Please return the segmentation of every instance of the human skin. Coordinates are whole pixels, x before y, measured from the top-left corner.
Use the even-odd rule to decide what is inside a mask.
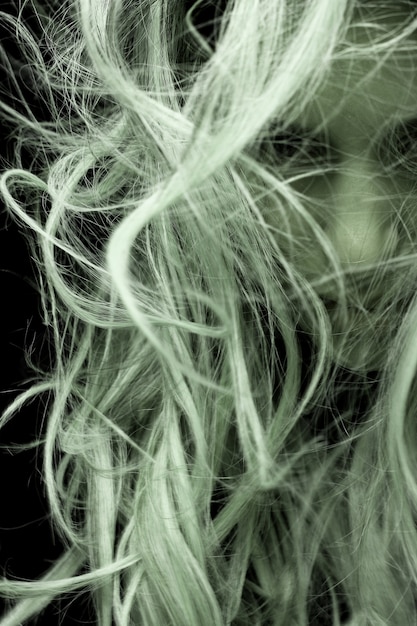
[[[417,120],[417,52],[396,51],[391,45],[388,50],[358,57],[335,59],[324,83],[296,122],[302,134],[310,135],[326,143],[333,163],[326,172],[306,172],[294,180],[293,187],[305,195],[305,206],[321,227],[336,253],[342,269],[348,273],[371,264],[377,264],[408,250],[410,233],[417,235],[417,224],[403,223],[398,217],[412,197],[411,192],[415,185],[411,175],[401,172],[394,175],[387,168],[378,148],[386,135]],[[373,314],[379,295],[378,288],[370,282],[358,285],[354,298],[347,302],[348,313],[341,314],[338,285],[330,281],[316,288],[330,309],[334,342],[339,362],[353,369],[378,368],[384,358],[383,338],[387,332],[382,323],[383,317],[376,318]],[[369,29],[353,25],[347,36],[356,46],[373,45],[375,34],[391,36],[394,28],[401,28],[410,8],[402,10],[397,3],[397,10],[381,18],[372,13],[369,18],[373,25]],[[317,246],[300,247],[295,260],[301,273],[313,282],[330,271],[329,260]],[[273,225],[274,219],[272,211],[267,220]],[[297,237],[297,224],[291,231]],[[363,11],[360,19],[369,17]],[[414,33],[409,40],[417,40]]]
[[[335,172],[315,179],[308,187],[308,196],[320,201],[326,214],[326,226],[324,230],[335,248],[343,265],[348,266],[376,262],[393,253],[400,242],[400,234],[392,226],[392,219],[396,214],[396,210],[412,187],[412,180],[393,178],[391,174],[386,172],[375,147],[375,138],[399,124],[406,124],[417,117],[417,56],[393,53],[385,60],[380,57],[335,61],[326,81],[311,104],[304,112],[300,125],[306,130],[315,132],[319,129],[326,134],[337,153],[340,167]],[[372,39],[372,32],[352,28],[352,39],[358,44],[368,44]],[[388,29],[393,26],[392,21],[384,20],[382,25]]]

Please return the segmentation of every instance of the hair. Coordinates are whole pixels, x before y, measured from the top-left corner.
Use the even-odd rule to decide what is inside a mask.
[[[292,168],[296,121],[318,92],[335,60],[379,57],[395,49],[405,55],[417,53],[415,9],[412,2],[399,28],[388,31],[377,27],[372,42],[356,44],[348,37],[352,23],[368,28],[374,14],[395,12],[394,3],[345,0],[232,0],[228,2],[168,0],[30,0],[31,19],[25,17],[26,3],[16,16],[1,11],[0,22],[19,44],[19,63],[1,46],[2,64],[8,75],[0,105],[13,145],[0,177],[0,191],[9,215],[22,227],[33,257],[50,361],[43,366],[27,345],[30,385],[2,412],[2,427],[37,397],[46,403],[44,431],[33,443],[41,460],[51,525],[62,543],[63,553],[39,580],[16,580],[2,572],[0,594],[9,604],[0,626],[24,624],[60,596],[88,594],[99,626],[197,626],[284,626],[349,622],[355,626],[417,623],[417,447],[415,375],[417,367],[417,323],[414,194],[398,208],[397,223],[409,223],[409,239],[397,255],[352,273],[343,268],[319,220],[308,208],[308,196],[293,183],[303,174]],[[361,277],[370,276],[382,293],[377,312],[384,325],[385,358],[382,366],[355,368],[342,363],[348,344],[335,345],[329,312],[318,293],[319,286],[334,280],[343,302]],[[328,270],[319,280],[308,275],[302,262],[307,249],[325,257]],[[311,157],[309,167],[320,173],[327,169],[321,158]],[[417,160],[407,153],[406,165],[412,178],[417,171]],[[32,102],[23,94],[22,80],[31,86]],[[399,149],[398,138],[391,137],[389,150]],[[8,102],[7,93],[14,93],[15,107]]]

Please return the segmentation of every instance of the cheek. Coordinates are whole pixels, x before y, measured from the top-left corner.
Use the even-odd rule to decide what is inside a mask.
[[[307,245],[311,242],[311,232],[314,227],[324,228],[331,216],[332,200],[333,194],[331,181],[327,175],[309,175],[295,178],[291,181],[290,188],[295,194],[295,202],[287,201],[270,195],[262,204],[262,213],[267,223],[279,231],[290,232],[293,237],[300,239],[300,244]]]
[[[318,196],[325,193],[323,189],[315,198],[301,196],[305,191],[298,190],[296,205],[284,198],[270,197],[264,201],[260,207],[262,215],[284,258],[307,280],[315,280],[318,274],[328,262],[323,250],[326,246],[324,230],[328,209]]]

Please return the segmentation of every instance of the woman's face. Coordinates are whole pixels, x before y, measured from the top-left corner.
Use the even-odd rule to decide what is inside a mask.
[[[410,200],[415,178],[400,165],[393,169],[393,156],[384,152],[384,143],[394,131],[398,137],[413,133],[417,143],[417,52],[394,52],[391,44],[389,54],[384,50],[367,57],[335,60],[331,67],[328,77],[314,99],[297,122],[303,131],[325,141],[337,164],[326,173],[309,176],[294,185],[307,196],[307,204],[333,245],[343,268],[347,271],[397,255],[407,243],[407,233],[417,235],[417,212],[414,224],[405,224],[398,220],[398,216]],[[372,330],[372,316],[362,316],[355,307],[352,317],[343,321],[334,312],[333,329],[341,341],[348,328],[355,328],[343,357],[345,364],[354,368],[367,359],[360,351],[364,341],[364,331],[368,338]],[[403,23],[407,14],[397,2],[396,10],[389,12],[386,8],[384,17],[369,16],[369,28],[352,26],[349,38],[355,45],[368,44],[381,36],[382,29],[391,34],[393,29]],[[305,256],[298,256],[299,269],[312,280],[324,275],[329,268],[329,261],[315,250],[306,248]],[[362,287],[361,299],[370,310],[379,296],[371,289]],[[335,285],[328,284],[319,294],[334,301],[337,309],[338,292]],[[417,36],[413,33],[406,40],[417,44]],[[415,165],[417,171],[417,148],[415,148]],[[362,12],[362,20],[368,17]]]
[[[358,59],[335,61],[326,82],[299,122],[306,130],[316,132],[319,127],[337,155],[338,166],[335,172],[312,181],[307,194],[324,201],[330,210],[326,215],[327,226],[326,231],[344,265],[355,265],[378,261],[397,248],[400,233],[395,232],[392,225],[398,206],[412,187],[412,179],[399,170],[396,177],[387,168],[390,156],[382,154],[383,141],[394,131],[406,132],[417,121],[417,53],[392,53],[384,60],[382,52],[372,59]],[[356,44],[371,43],[374,30],[353,28],[352,38]],[[392,29],[394,18],[402,14],[395,13],[391,18],[378,22],[378,26]]]

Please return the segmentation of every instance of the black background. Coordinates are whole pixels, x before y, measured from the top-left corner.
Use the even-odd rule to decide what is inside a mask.
[[[41,478],[42,455],[36,450],[13,452],[7,446],[30,442],[41,435],[47,404],[47,395],[30,402],[0,431],[0,509],[0,576],[29,580],[39,577],[63,551],[60,540],[53,534],[49,520],[49,513]],[[24,347],[32,344],[36,361],[43,349],[44,354],[41,360],[45,365],[45,332],[40,313],[41,307],[36,288],[35,274],[24,226],[16,224],[9,215],[0,197],[0,320],[1,326],[0,409],[1,413],[19,393],[31,386],[27,379],[32,375],[25,362]],[[95,623],[88,617],[85,603],[82,599],[73,597],[52,605],[36,620],[37,624],[64,624]],[[12,63],[25,97],[38,118],[42,119],[44,113],[36,100],[31,101],[30,84],[25,83],[18,46],[0,18],[0,44]],[[0,164],[2,173],[12,161],[15,148],[13,124],[0,109]],[[16,108],[15,93],[2,57],[0,61],[0,96],[2,101]],[[0,2],[0,11],[16,15],[17,2]],[[27,23],[36,29],[36,21],[30,18],[29,7],[26,11]],[[0,599],[1,615],[7,605]]]

